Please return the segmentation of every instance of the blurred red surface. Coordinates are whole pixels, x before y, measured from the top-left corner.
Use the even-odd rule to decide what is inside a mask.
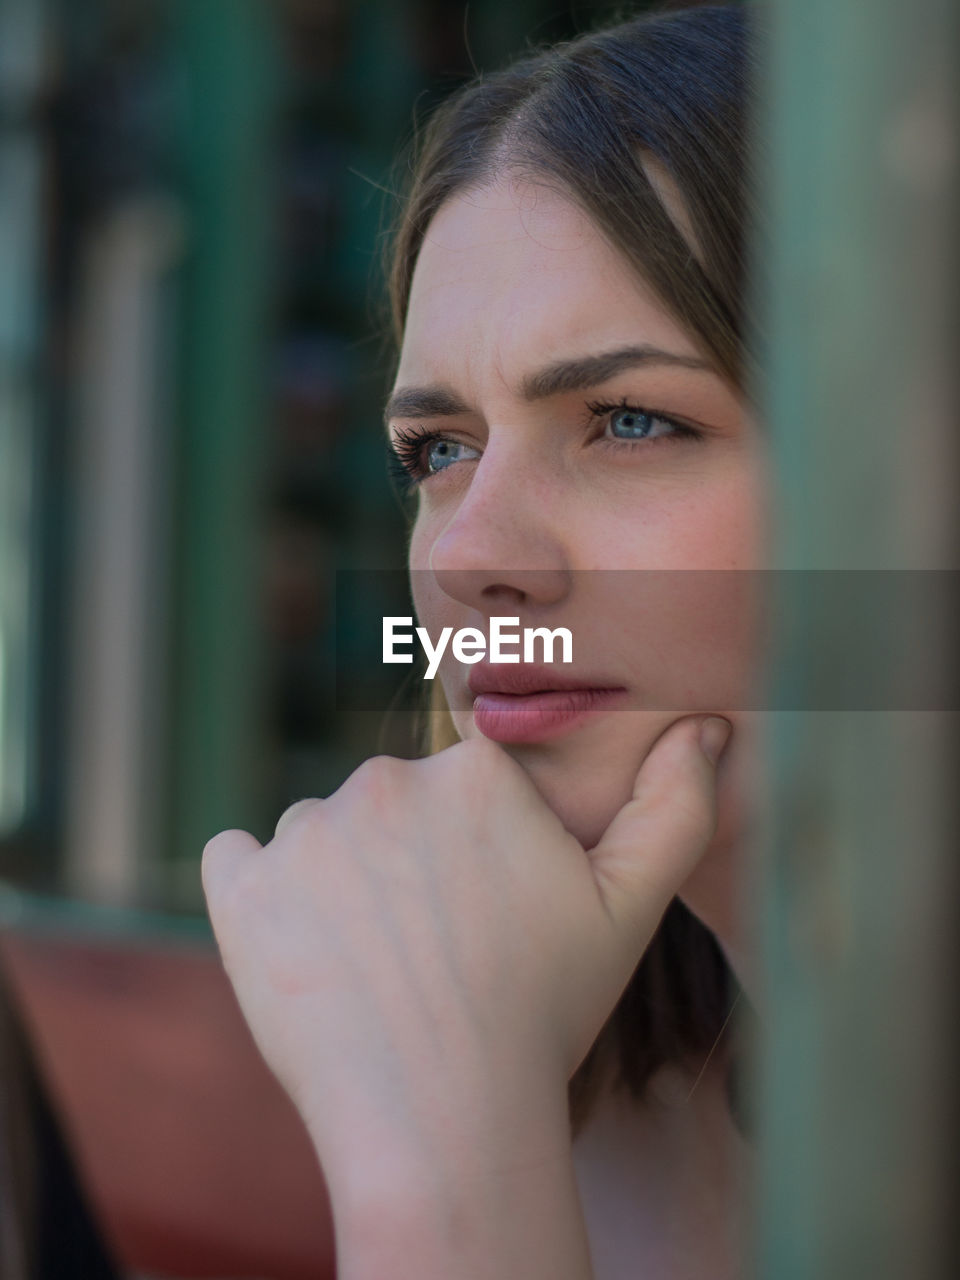
[[[302,1121],[256,1050],[213,946],[197,944],[72,940],[48,934],[7,931],[0,935],[0,961],[21,1010],[39,1064],[94,1212],[120,1264],[132,1271],[172,1277],[255,1277],[259,1280],[327,1280],[335,1275],[332,1227],[325,1183]]]

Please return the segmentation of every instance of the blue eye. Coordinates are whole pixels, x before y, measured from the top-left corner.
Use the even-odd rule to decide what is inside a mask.
[[[475,459],[480,456],[476,449],[443,436],[436,432],[422,427],[398,431],[388,446],[387,460],[392,482],[399,495],[404,498],[424,479],[445,469],[457,462]]]
[[[617,410],[611,415],[610,422],[612,433],[619,438],[631,439],[644,438],[650,435],[655,417],[645,411],[635,411],[627,408]]]
[[[444,469],[453,463],[464,460],[464,451],[473,456],[477,456],[477,450],[471,450],[466,446],[459,442],[443,438],[437,438],[424,449],[428,474]]]
[[[648,440],[653,441],[673,439],[702,439],[702,433],[665,415],[622,401],[617,404],[595,402],[587,406],[593,420],[605,419],[604,439],[609,442],[631,443]],[[610,435],[605,431],[610,427]]]

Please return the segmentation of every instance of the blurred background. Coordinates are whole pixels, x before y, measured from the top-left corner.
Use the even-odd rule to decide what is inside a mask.
[[[258,1058],[217,961],[204,911],[198,864],[205,841],[224,827],[244,827],[267,842],[279,815],[294,799],[330,793],[369,753],[412,750],[409,732],[378,713],[338,713],[332,697],[337,570],[404,568],[404,520],[387,478],[380,409],[392,374],[380,265],[382,235],[394,216],[395,157],[429,107],[465,79],[534,43],[562,38],[611,16],[613,4],[529,0],[0,0],[0,1031],[0,1275],[14,1279],[111,1275],[315,1277],[333,1273],[324,1183],[297,1117]],[[369,642],[340,617],[339,679],[372,681]]]
[[[197,863],[205,840],[225,826],[245,827],[265,841],[282,809],[295,799],[333,790],[367,753],[381,726],[360,716],[338,717],[331,701],[336,569],[403,568],[403,521],[387,479],[380,417],[390,369],[379,265],[381,236],[396,211],[389,197],[396,153],[430,105],[478,68],[491,69],[532,41],[555,40],[611,15],[611,4],[531,0],[11,0],[0,3],[0,842],[1,875],[21,885],[104,903],[191,914],[203,910]],[[357,637],[356,676],[370,681],[369,655]]]

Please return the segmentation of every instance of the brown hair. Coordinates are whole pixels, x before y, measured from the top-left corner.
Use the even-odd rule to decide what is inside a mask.
[[[699,343],[722,377],[741,392],[746,382],[745,262],[748,29],[745,11],[730,5],[655,12],[529,54],[505,69],[462,86],[438,107],[415,142],[401,217],[389,240],[388,280],[393,333],[399,351],[416,260],[430,220],[449,197],[509,170],[554,184],[576,201]],[[728,1021],[735,982],[713,934],[676,898],[595,1044],[569,1083],[570,1114],[574,1135],[582,1129],[607,1070],[639,1100],[656,1069],[670,1062],[703,1061],[718,1043]],[[692,247],[674,221],[649,173],[650,160],[667,171],[678,189],[696,244]],[[430,710],[426,748],[434,752],[459,740],[437,685]]]

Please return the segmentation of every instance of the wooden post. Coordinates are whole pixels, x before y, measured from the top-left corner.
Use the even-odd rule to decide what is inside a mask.
[[[759,1081],[761,1140],[757,1194],[757,1273],[767,1280],[930,1280],[954,1274],[947,1262],[953,1107],[948,1070],[955,1059],[952,933],[956,930],[956,689],[949,691],[958,644],[953,583],[957,549],[958,152],[959,13],[952,0],[772,0],[758,11],[766,30],[757,157],[766,224],[756,247],[761,330],[770,345],[760,397],[774,446],[779,534],[772,575],[780,633],[770,684],[771,796],[761,851],[766,872],[758,900],[767,984]],[[887,644],[907,663],[934,664],[936,699],[923,707],[895,696],[896,663],[882,670],[865,698],[848,700],[829,678],[833,623],[827,574],[893,572],[863,581],[877,607],[855,612],[843,641],[848,653],[870,656]],[[936,571],[922,621],[904,607],[921,570]],[[924,638],[919,651],[909,643],[912,628]]]

